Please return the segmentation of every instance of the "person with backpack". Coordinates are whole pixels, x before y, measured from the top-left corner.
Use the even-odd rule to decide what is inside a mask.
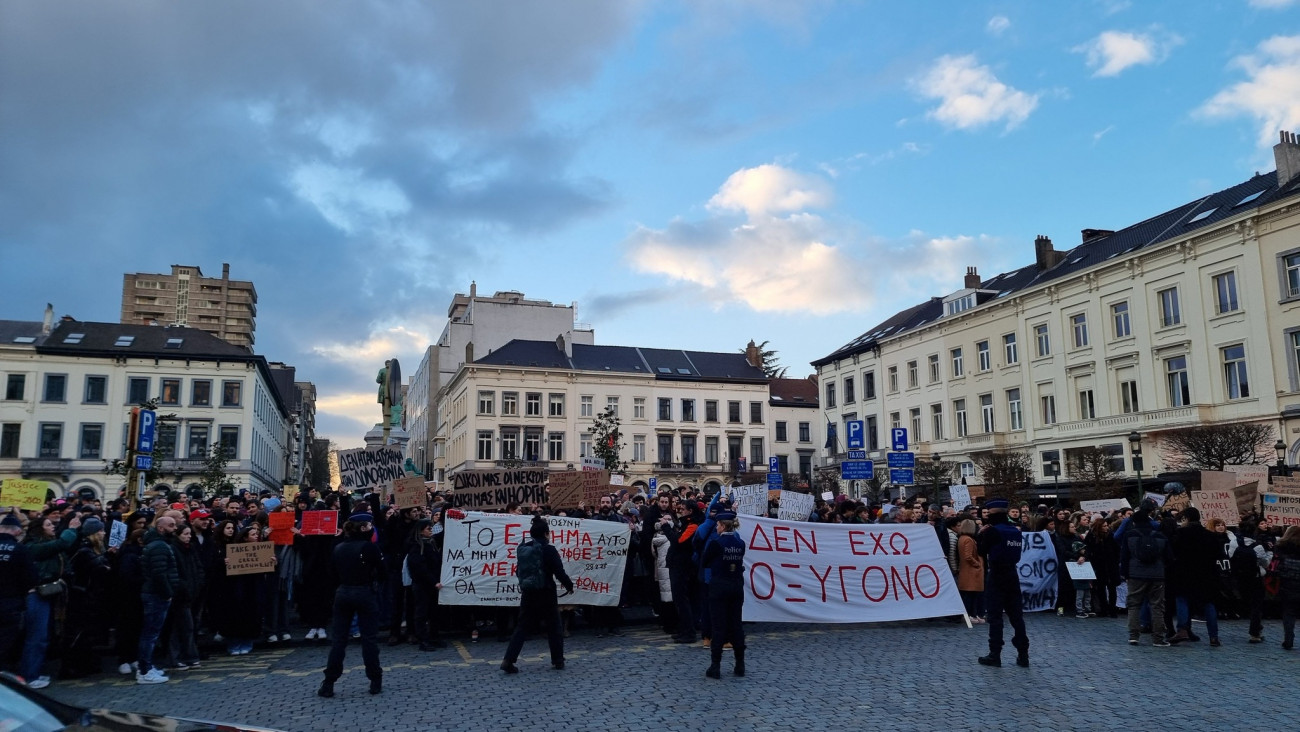
[[[1164,607],[1166,567],[1172,565],[1174,556],[1169,541],[1154,524],[1150,514],[1158,508],[1153,500],[1145,498],[1135,514],[1127,521],[1120,548],[1120,571],[1127,584],[1128,593],[1126,600],[1129,640],[1129,645],[1138,645],[1140,636],[1140,616],[1143,603],[1149,604],[1153,631],[1153,647],[1167,647],[1171,645],[1165,637]]]
[[[535,515],[530,526],[530,539],[521,543],[516,553],[520,600],[519,616],[500,669],[507,674],[516,674],[519,670],[515,664],[533,623],[541,624],[547,631],[552,666],[557,671],[565,668],[563,635],[559,614],[555,584],[557,580],[564,586],[567,594],[573,592],[574,584],[565,571],[559,553],[549,542],[549,524],[543,516]]]

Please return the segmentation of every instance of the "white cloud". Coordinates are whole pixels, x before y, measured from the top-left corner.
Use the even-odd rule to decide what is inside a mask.
[[[711,217],[697,223],[676,219],[663,229],[641,227],[624,242],[629,262],[639,271],[661,275],[688,286],[699,301],[715,304],[740,303],[758,312],[787,312],[816,315],[858,310],[877,304],[876,292],[889,293],[879,304],[889,307],[896,298],[932,293],[928,289],[952,290],[960,281],[964,263],[972,261],[969,249],[986,239],[966,236],[929,238],[915,232],[902,241],[868,240],[854,234],[851,226],[837,226],[792,204],[797,200],[808,206],[824,203],[833,194],[827,181],[770,164],[734,173],[710,202]],[[761,195],[737,195],[733,183],[761,177]],[[871,265],[882,261],[898,263],[885,270]],[[733,210],[746,212],[743,221],[734,221]],[[725,200],[726,206],[713,204]]]
[[[1093,77],[1106,77],[1115,76],[1131,66],[1161,63],[1166,59],[1172,49],[1183,42],[1180,36],[1155,28],[1149,33],[1135,33],[1112,30],[1103,32],[1095,39],[1075,47],[1073,52],[1086,54],[1086,64],[1094,70]]]
[[[290,175],[290,185],[299,197],[315,206],[323,218],[342,232],[352,234],[364,229],[373,228],[409,211],[412,206],[402,189],[390,180],[370,180],[363,171],[314,162],[298,166]]]
[[[992,123],[1004,121],[1008,130],[1018,126],[1031,114],[1038,104],[1038,95],[1025,93],[1007,85],[997,79],[990,67],[979,65],[975,55],[955,56],[944,55],[923,76],[914,82],[914,86],[923,96],[941,100],[939,106],[927,112],[928,116],[947,126],[962,129],[978,128]]]
[[[1197,109],[1198,115],[1214,118],[1253,116],[1259,124],[1260,145],[1268,145],[1275,141],[1278,130],[1293,130],[1300,126],[1300,35],[1292,36],[1275,36],[1260,43],[1255,53],[1242,55],[1233,60],[1232,65],[1242,69],[1249,78],[1223,89]]]
[[[1010,27],[1011,21],[1005,16],[998,15],[991,18],[986,25],[986,30],[993,35],[1000,35]]]
[[[372,330],[365,340],[350,342],[329,342],[311,347],[314,353],[330,361],[352,366],[362,370],[373,368],[377,371],[384,361],[396,355],[422,351],[431,342],[430,333],[417,331],[403,324],[397,324]]]
[[[1096,132],[1094,132],[1092,136],[1094,144],[1100,141],[1102,137],[1103,137],[1115,129],[1115,125],[1112,124]]]

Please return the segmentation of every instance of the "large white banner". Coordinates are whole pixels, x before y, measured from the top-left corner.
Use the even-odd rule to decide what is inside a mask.
[[[735,513],[743,515],[766,516],[768,508],[768,488],[767,483],[738,486],[727,489],[731,494]]]
[[[786,521],[808,521],[815,504],[815,497],[810,494],[806,494],[795,491],[781,490],[779,496],[778,519]]]
[[[880,622],[964,614],[960,596],[933,528],[925,524],[863,525],[794,522],[758,517],[743,517],[739,533],[746,543],[745,566],[746,594],[742,619],[749,621],[828,623]]]
[[[517,579],[516,550],[521,542],[529,538],[530,516],[468,512],[462,520],[447,518],[439,603],[450,605],[518,606],[520,598]],[[566,604],[613,606],[618,604],[629,547],[631,530],[625,523],[547,516],[551,531],[550,542],[557,550],[575,587],[575,594],[564,597]]]
[[[1048,531],[1024,532],[1022,553],[1018,568],[1022,598],[1022,611],[1029,612],[1051,610],[1056,606],[1058,582],[1057,575],[1058,570],[1056,552]]]

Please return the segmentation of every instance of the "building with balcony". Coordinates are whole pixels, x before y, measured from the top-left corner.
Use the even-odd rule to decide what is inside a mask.
[[[116,497],[126,479],[105,473],[106,460],[125,458],[130,408],[156,398],[159,422],[154,459],[161,462],[163,474],[157,488],[186,490],[198,483],[205,453],[214,442],[225,445],[229,455],[226,476],[239,488],[280,490],[289,466],[291,415],[265,359],[195,328],[80,322],[67,317],[56,323],[49,307],[44,321],[0,321],[0,475],[50,481],[56,493],[79,491],[101,497]]]
[[[905,427],[920,461],[934,454],[959,464],[969,483],[980,482],[971,456],[999,447],[1031,452],[1037,481],[1047,495],[1085,448],[1100,448],[1113,456],[1111,469],[1133,476],[1131,433],[1136,433],[1148,474],[1162,471],[1161,433],[1178,427],[1221,422],[1262,422],[1277,428],[1287,447],[1287,463],[1295,463],[1300,425],[1300,150],[1294,134],[1285,133],[1274,151],[1278,170],[1254,177],[1119,230],[1084,229],[1079,244],[1061,252],[1045,235],[1036,239],[1032,264],[985,279],[971,266],[959,289],[901,311],[817,361],[824,417],[843,433],[846,420],[864,419],[870,457],[883,461],[887,429]]]
[[[621,457],[628,465],[626,483],[646,490],[652,476],[664,487],[687,485],[713,491],[748,469],[765,470],[770,452],[770,394],[754,348],[750,354],[689,351],[572,343],[561,337],[550,341],[516,340],[463,365],[443,390],[438,409],[446,425],[445,472],[438,481],[459,470],[534,463],[556,471],[579,465],[582,457],[592,455],[592,428],[596,416],[609,408],[620,420],[624,446]]]
[[[205,277],[198,266],[172,265],[170,274],[129,273],[124,275],[121,314],[121,323],[143,325],[179,325],[200,329],[234,345],[252,349],[257,311],[257,294],[252,281],[231,280],[229,264],[223,264],[221,278]]]
[[[815,375],[802,379],[774,378],[769,381],[769,440],[771,454],[777,457],[780,472],[787,475],[798,475],[801,482],[810,486],[814,468],[818,466],[818,456],[823,450],[825,439],[823,416],[820,409],[818,383]],[[850,404],[856,403],[856,394],[850,385]],[[766,466],[758,465],[754,470],[767,470]]]

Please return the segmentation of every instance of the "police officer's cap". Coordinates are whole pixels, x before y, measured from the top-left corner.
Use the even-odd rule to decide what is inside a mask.
[[[1004,499],[995,499],[985,502],[984,506],[987,511],[1007,511],[1010,505],[1008,500]]]

